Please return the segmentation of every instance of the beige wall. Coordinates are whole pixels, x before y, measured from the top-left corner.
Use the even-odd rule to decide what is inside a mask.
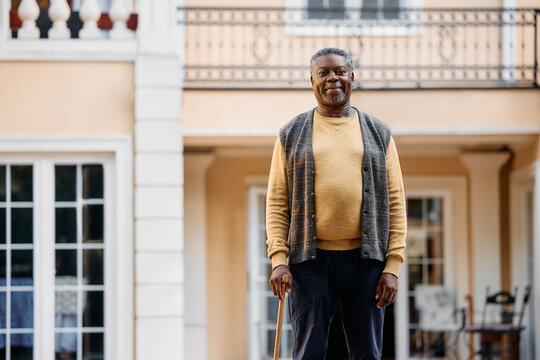
[[[73,62],[0,62],[0,135],[43,134],[104,134],[133,133],[134,121],[134,68],[132,63],[95,63]]]
[[[540,103],[537,90],[446,90],[424,91],[420,90],[400,91],[354,91],[352,97],[352,104],[371,114],[375,114],[390,125],[395,132],[420,133],[427,131],[462,132],[483,130],[487,133],[502,128],[519,133],[521,128],[524,133],[539,128]],[[202,134],[247,134],[251,132],[259,132],[276,135],[279,128],[297,114],[316,106],[315,98],[310,90],[286,91],[244,91],[240,90],[220,91],[185,90],[183,102],[183,128],[187,135],[194,132]]]
[[[518,170],[522,168],[532,164],[540,158],[540,137],[536,141],[536,142],[520,150],[515,152],[512,165],[512,170]]]
[[[270,164],[270,156],[261,158],[217,158],[208,169],[207,179],[207,279],[208,359],[237,360],[246,358],[246,338],[247,274],[247,250],[246,175],[262,175],[267,176]]]

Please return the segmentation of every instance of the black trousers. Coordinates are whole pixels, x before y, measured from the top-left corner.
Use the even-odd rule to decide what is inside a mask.
[[[289,296],[289,315],[294,336],[293,360],[324,360],[328,343],[329,326],[337,307],[341,307],[343,314],[343,327],[349,352],[350,360],[367,359],[380,359],[382,354],[382,340],[384,317],[384,309],[376,308],[375,289],[385,263],[375,260],[362,260],[360,254],[360,249],[341,251],[333,251],[317,249],[317,256],[315,260],[290,265],[293,278],[292,290]]]

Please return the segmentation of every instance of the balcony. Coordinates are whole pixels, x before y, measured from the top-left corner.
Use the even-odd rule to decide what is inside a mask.
[[[137,26],[137,15],[132,12],[133,0],[0,0],[0,10],[2,14],[9,12],[9,16],[2,16],[6,21],[0,21],[0,59],[13,60],[126,60],[133,58],[136,50],[135,33]]]
[[[179,23],[185,25],[186,36],[185,85],[187,89],[309,89],[309,59],[316,50],[326,47],[339,47],[348,50],[353,57],[355,77],[355,89],[535,88],[539,86],[538,73],[537,28],[539,9],[436,9],[432,8],[414,9],[410,8],[388,9],[383,13],[380,9],[249,8],[178,7]]]

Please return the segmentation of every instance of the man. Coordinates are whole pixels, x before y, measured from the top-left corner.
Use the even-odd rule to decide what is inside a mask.
[[[318,106],[296,117],[283,127],[275,144],[269,179],[266,211],[268,255],[272,262],[271,288],[281,301],[285,295],[281,291],[281,279],[286,273],[289,277],[286,289],[289,295],[289,313],[294,337],[293,360],[321,360],[325,358],[330,323],[337,306],[341,307],[343,314],[343,327],[349,352],[350,359],[380,359],[382,352],[382,333],[384,318],[384,307],[395,302],[398,285],[398,275],[405,247],[406,225],[405,203],[401,171],[397,151],[388,126],[374,117],[351,107],[350,102],[354,77],[352,59],[346,51],[334,48],[318,50],[311,58],[311,83]]]

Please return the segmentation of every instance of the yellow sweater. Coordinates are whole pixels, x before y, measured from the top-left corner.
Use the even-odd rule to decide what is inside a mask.
[[[314,115],[312,139],[314,161],[316,170],[315,179],[315,219],[317,239],[317,248],[329,250],[348,250],[360,247],[361,243],[362,166],[363,152],[363,140],[357,112],[352,116],[345,118],[324,117],[316,111]],[[275,143],[270,172],[267,199],[267,211],[266,218],[268,253],[273,268],[279,265],[287,264],[288,250],[287,240],[289,223],[288,192],[285,164],[285,154],[279,139]],[[384,271],[398,276],[404,253],[406,232],[405,202],[402,177],[396,146],[392,137],[388,147],[386,157],[389,193],[390,217],[390,236],[387,254],[387,261]]]

